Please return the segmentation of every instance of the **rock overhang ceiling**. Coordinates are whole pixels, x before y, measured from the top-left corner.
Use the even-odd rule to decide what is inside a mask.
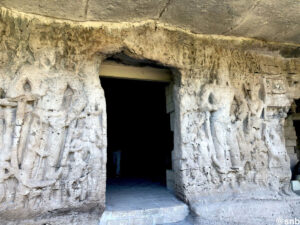
[[[300,44],[300,4],[299,0],[289,0],[285,1],[275,0],[220,0],[216,1],[206,0],[146,0],[134,1],[112,0],[68,0],[62,1],[50,0],[0,0],[0,6],[22,12],[41,15],[48,17],[77,21],[128,22],[139,22],[148,20],[152,20],[172,26],[185,29],[197,34],[208,34],[255,38],[261,40],[288,43]]]

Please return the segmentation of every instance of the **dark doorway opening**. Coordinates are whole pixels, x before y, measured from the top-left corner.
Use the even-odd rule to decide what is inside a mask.
[[[107,164],[107,171],[108,185],[111,179],[116,183],[116,180],[133,179],[144,179],[165,184],[166,178],[166,170],[171,168],[171,152],[173,148],[173,133],[170,128],[170,121],[169,114],[166,113],[166,105],[165,88],[168,84],[166,83],[132,80],[109,78],[101,78],[101,84],[104,89],[107,107],[107,134],[108,142],[107,155],[108,159]],[[120,160],[120,170],[117,169],[118,160]]]
[[[294,122],[294,126],[296,131],[297,139],[297,148],[300,149],[300,118],[299,118],[300,116],[299,116],[292,122]],[[296,115],[300,115],[300,99],[296,100],[295,99],[296,110],[295,108],[295,113]]]
[[[292,180],[294,180],[296,179],[300,181],[300,160],[299,162],[300,154],[300,99],[294,101],[294,105],[293,103],[290,111],[292,111],[291,115],[293,120],[293,125],[295,129],[296,137],[296,142],[295,151],[297,155],[298,162],[297,163],[292,171]],[[296,193],[299,194],[300,194],[300,190],[297,190]]]

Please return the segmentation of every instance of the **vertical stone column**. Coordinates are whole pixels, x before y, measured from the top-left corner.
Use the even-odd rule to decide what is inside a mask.
[[[170,120],[170,128],[172,132],[174,132],[174,128],[175,118],[174,119],[175,114],[174,95],[174,83],[172,82],[167,86],[165,90],[166,100],[166,113],[169,114]],[[172,168],[171,170],[167,170],[166,173],[166,180],[167,188],[172,191],[174,191],[175,187],[175,180],[174,173],[174,169]],[[171,159],[173,162],[174,154],[174,150],[172,150]]]
[[[293,121],[292,116],[288,116],[285,121],[284,130],[285,140],[285,144],[290,160],[290,167],[292,171],[294,167],[298,161],[298,157],[296,152],[295,149],[297,145],[297,138],[295,128],[293,124]]]

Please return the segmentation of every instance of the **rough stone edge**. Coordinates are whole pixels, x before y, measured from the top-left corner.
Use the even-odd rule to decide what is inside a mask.
[[[262,46],[266,47],[266,45],[276,47],[290,47],[295,48],[300,47],[300,44],[285,42],[264,41],[257,39],[253,38],[232,36],[199,34],[186,29],[159,22],[157,20],[151,19],[138,22],[115,22],[93,21],[76,21],[56,18],[29,13],[21,12],[14,9],[9,9],[0,5],[0,13],[2,16],[6,15],[17,19],[17,18],[30,21],[35,20],[41,23],[46,25],[50,25],[54,23],[61,24],[66,24],[71,27],[96,28],[101,28],[110,30],[113,29],[123,29],[135,27],[139,27],[147,25],[151,27],[163,29],[171,31],[175,31],[186,34],[195,38],[202,39],[212,39],[216,41],[227,41],[236,42],[236,44],[239,44],[247,42],[253,45]]]
[[[46,216],[41,216],[33,219],[19,220],[14,221],[2,220],[0,218],[0,224],[11,225],[63,225],[61,224],[70,225],[80,225],[84,224],[93,225],[98,225],[99,223],[99,219],[101,216],[102,212],[98,210],[93,210],[95,211],[87,212],[81,212],[61,213],[61,215],[52,214],[54,215],[50,214]]]

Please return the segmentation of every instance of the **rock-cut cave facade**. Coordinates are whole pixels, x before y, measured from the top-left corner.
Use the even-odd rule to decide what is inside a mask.
[[[284,131],[285,120],[293,102],[300,97],[300,70],[299,45],[231,36],[203,35],[153,20],[126,22],[79,22],[20,12],[16,10],[1,8],[0,27],[0,210],[1,224],[14,224],[21,221],[31,221],[33,225],[42,221],[60,225],[64,221],[72,221],[77,224],[93,220],[93,211],[99,218],[105,207],[107,147],[106,101],[99,77],[102,62],[112,55],[121,53],[140,60],[150,60],[171,69],[173,78],[174,124],[174,149],[172,155],[174,178],[174,194],[190,206],[190,210],[205,221],[221,221],[230,223],[249,222],[248,211],[252,212],[254,221],[271,223],[278,216],[292,217],[299,212],[300,199],[291,191],[290,182],[291,178],[290,159],[285,146]]]

